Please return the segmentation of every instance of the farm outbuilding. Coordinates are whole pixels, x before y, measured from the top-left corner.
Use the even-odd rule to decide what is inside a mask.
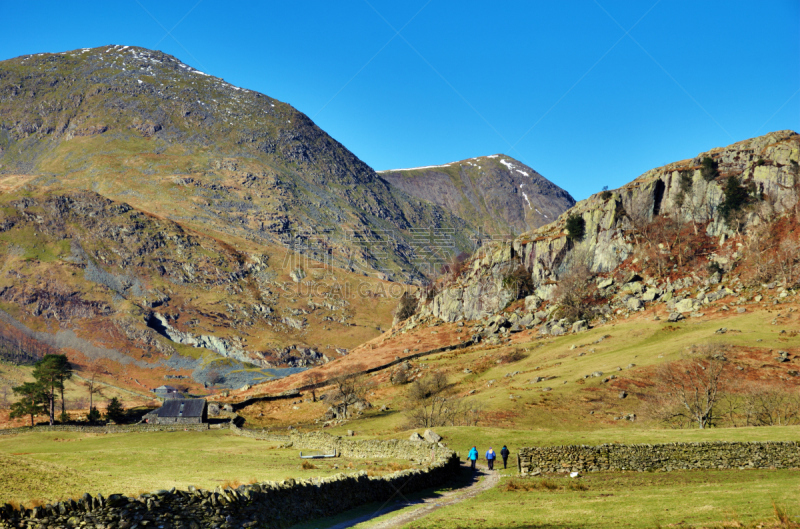
[[[153,390],[159,398],[163,399],[180,398],[182,394],[180,390],[172,386],[167,385],[163,385]]]
[[[170,399],[165,401],[161,407],[148,415],[148,422],[156,424],[199,424],[207,422],[207,404],[205,399]]]

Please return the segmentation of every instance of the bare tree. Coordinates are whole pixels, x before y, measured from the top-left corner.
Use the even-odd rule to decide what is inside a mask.
[[[410,385],[407,393],[410,410],[409,414],[411,424],[416,427],[433,427],[450,425],[455,426],[476,426],[482,417],[483,411],[483,405],[476,401],[457,397],[450,394],[451,386],[443,373],[438,372],[417,380]]]
[[[713,424],[715,407],[721,395],[720,389],[724,383],[727,372],[725,361],[718,346],[709,345],[701,347],[697,351],[681,360],[664,364],[657,373],[657,382],[662,395],[666,397],[665,406],[671,401],[674,406],[673,414],[684,417],[697,424],[698,428],[706,428]]]
[[[569,269],[559,279],[553,295],[558,304],[559,317],[568,318],[572,322],[583,319],[591,319],[594,315],[593,306],[591,302],[592,288],[592,274],[588,258],[577,253]]]
[[[425,427],[442,426],[448,422],[448,412],[452,409],[448,405],[448,399],[445,393],[448,383],[447,377],[442,373],[438,372],[429,375],[412,383],[407,392],[409,402],[411,422],[416,426]]]
[[[347,418],[350,414],[350,407],[364,400],[367,388],[366,382],[363,376],[358,373],[353,373],[336,377],[332,381],[335,388],[332,397],[333,401],[340,404],[339,405],[342,410],[342,416]]]
[[[753,281],[760,282],[768,281],[774,277],[776,273],[776,265],[773,251],[775,244],[772,237],[772,231],[767,223],[763,223],[750,230],[745,241],[745,263],[748,269],[753,272]]]
[[[98,375],[105,374],[105,370],[98,360],[93,360],[86,367],[86,375],[85,379],[88,387],[89,403],[89,412],[91,412],[93,405],[93,395],[100,392],[100,388],[97,384],[96,378],[97,380]]]
[[[208,371],[206,379],[207,379],[208,384],[212,385],[216,385],[221,383],[225,381],[225,377],[219,369],[214,368]]]
[[[744,396],[744,407],[748,425],[755,426],[790,425],[800,423],[800,396],[783,388],[769,387],[760,387]]]
[[[778,271],[787,285],[792,286],[796,284],[800,275],[800,242],[789,239],[785,239],[779,243],[775,253],[775,260]]]
[[[322,378],[319,372],[313,369],[308,372],[307,379],[312,398],[312,402],[317,402],[317,386],[322,382]]]

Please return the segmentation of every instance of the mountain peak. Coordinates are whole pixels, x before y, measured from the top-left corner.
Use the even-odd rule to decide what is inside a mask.
[[[576,203],[574,199],[566,192],[523,163],[505,154],[491,154],[438,165],[380,171],[379,175],[390,183],[415,197],[441,205],[488,233],[500,235],[517,235],[553,221],[564,211]]]

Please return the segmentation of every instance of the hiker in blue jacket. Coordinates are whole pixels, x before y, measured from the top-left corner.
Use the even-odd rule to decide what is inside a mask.
[[[476,461],[478,458],[478,453],[477,449],[474,445],[470,450],[468,454],[468,458],[471,462],[471,469],[475,471],[476,465]]]
[[[496,458],[496,454],[491,447],[487,450],[486,455],[486,457],[488,465],[488,470],[493,470],[493,465]]]

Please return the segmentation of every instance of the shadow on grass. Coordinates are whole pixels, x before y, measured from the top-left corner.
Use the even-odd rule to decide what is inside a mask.
[[[482,477],[487,476],[486,472],[480,469],[473,471],[468,467],[462,465],[459,474],[448,483],[442,486],[408,494],[404,493],[402,489],[394,496],[384,502],[375,502],[358,507],[333,516],[308,521],[293,526],[289,529],[346,529],[393,512],[416,507],[426,504],[434,503],[446,493],[468,488],[478,483]]]

